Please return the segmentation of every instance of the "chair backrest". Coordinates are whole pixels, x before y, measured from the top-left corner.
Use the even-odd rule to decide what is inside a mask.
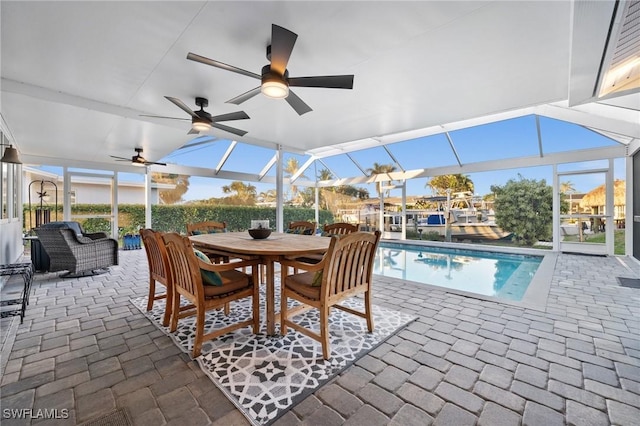
[[[353,224],[347,223],[340,222],[336,223],[330,224],[325,224],[323,229],[325,234],[334,235],[345,235],[354,232],[358,231],[358,226]]]
[[[209,233],[226,232],[226,222],[206,221],[201,222],[191,223],[186,225],[187,231],[187,235],[189,236],[205,234]]]
[[[166,248],[168,262],[174,287],[176,291],[194,303],[203,303],[204,299],[204,293],[201,275],[196,256],[193,250],[192,245],[188,237],[183,237],[176,233],[164,233],[162,238]]]
[[[325,257],[325,265],[322,273],[321,296],[326,300],[343,298],[365,290],[370,287],[375,256],[381,233],[377,231],[373,233],[363,232],[354,232],[340,237],[336,236],[331,237],[330,245]]]
[[[79,222],[75,221],[58,221],[56,222],[50,222],[41,226],[41,227],[49,229],[71,229],[79,236],[83,236],[84,232]]]
[[[316,223],[312,222],[302,221],[293,221],[295,222],[290,222],[288,228],[288,232],[297,233],[305,235],[314,235],[316,230]]]
[[[161,283],[168,285],[170,278],[170,271],[166,249],[164,242],[162,239],[162,233],[149,229],[140,229],[139,233],[140,233],[147,256],[148,260],[150,277]]]

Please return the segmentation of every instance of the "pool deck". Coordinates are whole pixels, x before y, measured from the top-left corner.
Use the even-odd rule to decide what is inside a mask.
[[[616,277],[640,278],[640,264],[629,258],[558,254],[549,275],[547,300],[529,306],[445,292],[442,288],[425,286],[379,276],[374,276],[374,303],[414,314],[419,318],[306,399],[278,420],[275,425],[493,425],[639,425],[640,420],[640,289],[621,287]],[[120,263],[107,274],[80,279],[61,279],[55,274],[36,274],[30,305],[22,325],[18,317],[2,318],[1,424],[6,425],[78,424],[126,406],[135,425],[245,425],[247,420],[200,370],[199,366],[142,315],[128,300],[147,293],[147,266],[144,250],[120,251]],[[4,409],[45,409],[68,409],[69,419],[9,419]],[[11,281],[2,291],[11,290]]]

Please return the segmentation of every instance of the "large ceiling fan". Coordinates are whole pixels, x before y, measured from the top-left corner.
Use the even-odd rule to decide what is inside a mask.
[[[194,111],[189,108],[186,104],[179,99],[173,97],[165,96],[165,98],[187,113],[191,116],[192,127],[187,134],[195,134],[207,131],[212,127],[220,129],[239,136],[243,136],[248,132],[218,123],[220,121],[228,121],[246,119],[250,118],[244,111],[240,111],[231,113],[214,116],[204,110],[208,105],[208,101],[206,98],[198,97],[195,98],[196,105],[200,107],[200,110]],[[141,115],[148,117],[179,120],[190,120],[187,118],[181,118],[152,115]]]
[[[205,64],[261,80],[261,85],[226,102],[238,105],[253,97],[261,92],[270,98],[285,99],[300,116],[312,110],[309,106],[290,90],[289,87],[309,87],[347,89],[352,89],[354,76],[350,75],[295,77],[290,77],[286,68],[295,43],[298,37],[295,33],[272,23],[272,32],[271,45],[267,46],[267,58],[271,63],[262,68],[261,75],[189,52],[187,59]]]
[[[132,165],[141,166],[155,165],[159,165],[166,166],[166,163],[158,162],[154,162],[148,161],[142,156],[143,148],[135,148],[136,155],[129,158],[115,156],[111,155],[111,157],[116,159],[116,161],[122,161],[131,162]]]

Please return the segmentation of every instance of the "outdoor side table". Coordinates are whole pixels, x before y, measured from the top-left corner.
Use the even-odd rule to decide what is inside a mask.
[[[23,322],[26,307],[29,303],[29,297],[34,271],[33,266],[31,262],[22,262],[24,263],[19,263],[0,265],[0,276],[8,276],[21,275],[23,280],[23,287],[20,298],[4,300],[0,301],[0,306],[5,306],[20,305],[20,307],[12,310],[8,310],[0,312],[0,317],[4,318],[10,316],[20,315],[21,323]]]

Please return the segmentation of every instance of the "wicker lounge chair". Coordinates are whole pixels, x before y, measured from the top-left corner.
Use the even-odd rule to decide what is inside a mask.
[[[50,259],[49,272],[68,271],[64,276],[73,276],[102,273],[110,266],[118,264],[118,242],[114,239],[105,237],[105,233],[87,234],[78,234],[74,228],[59,226],[45,226],[34,229],[39,240]]]

